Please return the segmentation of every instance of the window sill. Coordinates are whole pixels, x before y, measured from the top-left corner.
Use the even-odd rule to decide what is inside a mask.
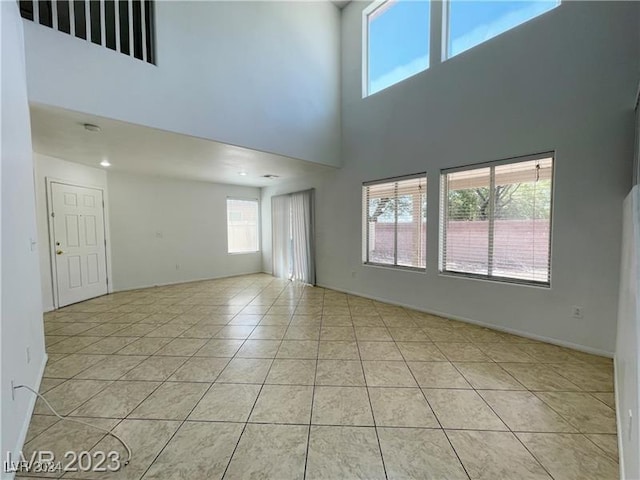
[[[516,279],[505,277],[492,277],[476,274],[447,271],[439,271],[439,276],[457,278],[487,282],[492,283],[505,284],[517,286],[522,286],[538,288],[546,290],[551,290],[551,282],[547,283]]]
[[[415,267],[396,265],[384,264],[369,262],[363,262],[363,266],[369,267],[373,267],[392,270],[396,270],[412,272],[426,274],[426,267]]]

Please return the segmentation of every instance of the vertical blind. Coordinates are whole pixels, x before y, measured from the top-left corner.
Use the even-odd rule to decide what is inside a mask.
[[[416,175],[367,183],[363,184],[363,219],[365,243],[363,251],[365,263],[418,268],[426,268],[426,173]]]
[[[301,191],[291,194],[291,222],[292,244],[292,279],[311,285],[315,285],[316,281],[315,264],[315,237],[314,206],[314,190]]]
[[[134,57],[152,64],[156,64],[155,43],[154,0],[18,0],[21,16],[36,23]]]
[[[272,253],[273,275],[276,277],[290,279],[292,272],[292,243],[291,239],[292,235],[291,226],[291,202],[290,195],[281,195],[272,197],[271,201],[272,243]]]
[[[259,213],[258,209],[259,205],[257,200],[246,200],[227,198],[227,217],[228,249],[228,253],[242,253],[255,252],[259,251],[258,221],[259,217]]]
[[[492,164],[478,168],[456,169],[452,171],[443,171],[441,192],[440,232],[441,236],[440,271],[498,279],[510,279],[524,282],[549,285],[550,281],[551,260],[550,256],[553,154],[546,154],[541,156]]]
[[[272,248],[273,276],[299,281],[306,284],[315,285],[316,280],[315,261],[315,208],[314,189],[276,196],[271,198],[272,214]]]

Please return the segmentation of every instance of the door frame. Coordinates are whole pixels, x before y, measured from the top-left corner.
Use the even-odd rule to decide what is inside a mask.
[[[113,293],[112,276],[111,251],[111,239],[109,226],[108,195],[106,186],[101,186],[81,183],[81,182],[48,176],[45,177],[46,187],[47,220],[49,251],[49,265],[52,281],[52,293],[54,310],[59,309],[58,286],[57,272],[55,262],[55,243],[53,219],[52,215],[53,207],[53,197],[52,184],[57,183],[77,187],[87,188],[101,191],[103,200],[103,219],[106,245],[105,246],[106,279],[107,283],[107,294]]]

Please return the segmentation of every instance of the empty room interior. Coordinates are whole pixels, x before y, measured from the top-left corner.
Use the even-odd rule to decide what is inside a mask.
[[[121,0],[1,1],[1,444],[2,478],[147,479],[221,479],[640,480],[640,304],[640,166],[640,2],[563,0],[185,1]]]

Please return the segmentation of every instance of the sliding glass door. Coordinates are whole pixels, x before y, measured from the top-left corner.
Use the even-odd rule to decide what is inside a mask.
[[[274,276],[299,281],[306,284],[315,285],[316,280],[315,265],[315,248],[314,189],[272,197],[273,272]]]

